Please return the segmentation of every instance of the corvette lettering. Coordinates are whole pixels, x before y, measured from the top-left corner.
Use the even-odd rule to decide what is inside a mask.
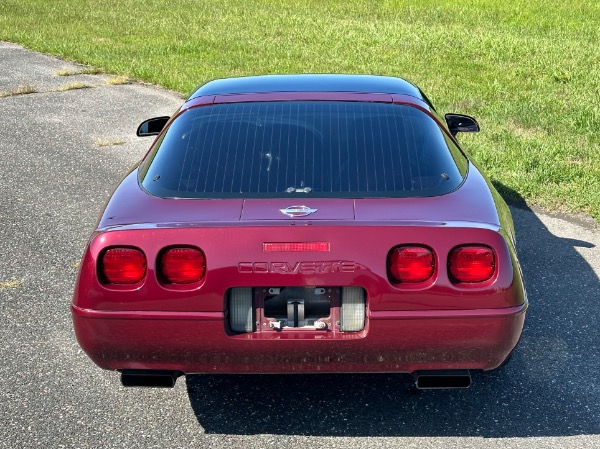
[[[339,273],[352,273],[360,269],[360,265],[354,262],[342,261],[321,261],[319,262],[306,261],[302,262],[291,263],[285,262],[240,262],[238,265],[238,272],[243,273],[252,273],[256,274],[265,273],[288,274],[316,274]]]

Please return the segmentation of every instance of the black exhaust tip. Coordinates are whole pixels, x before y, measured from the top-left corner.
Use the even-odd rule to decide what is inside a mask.
[[[415,384],[418,389],[447,389],[468,388],[471,384],[471,376],[469,370],[433,370],[431,371],[416,371],[414,374],[415,380]]]
[[[177,378],[184,373],[177,371],[138,370],[123,370],[121,373],[121,382],[124,387],[140,387],[163,388],[174,388]]]

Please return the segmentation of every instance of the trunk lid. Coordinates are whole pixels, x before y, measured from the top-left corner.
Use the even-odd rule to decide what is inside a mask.
[[[409,198],[362,198],[356,199],[314,198],[240,199],[179,199],[154,197],[142,190],[138,184],[136,170],[129,174],[112,196],[98,225],[99,229],[110,227],[134,225],[178,226],[225,225],[247,225],[253,222],[262,225],[288,223],[352,223],[394,223],[406,225],[420,223],[478,223],[494,226],[500,226],[498,214],[493,199],[486,181],[475,167],[471,166],[467,179],[456,191],[441,196]]]

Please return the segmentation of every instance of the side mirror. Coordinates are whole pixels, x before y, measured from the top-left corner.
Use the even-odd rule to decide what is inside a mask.
[[[480,127],[475,118],[466,115],[456,114],[449,113],[445,115],[446,122],[451,133],[454,137],[459,132],[480,132]]]
[[[161,117],[157,117],[146,120],[140,124],[138,128],[136,133],[138,137],[153,136],[160,134],[160,133],[171,117],[165,116]]]

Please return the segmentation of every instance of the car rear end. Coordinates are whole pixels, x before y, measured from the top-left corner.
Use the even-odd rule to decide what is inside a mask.
[[[406,105],[337,101],[244,102],[226,107],[201,105],[183,112],[158,139],[144,162],[125,179],[110,201],[84,255],[72,307],[77,338],[88,355],[102,368],[123,371],[125,383],[140,385],[172,379],[182,373],[420,372],[425,383],[444,376],[460,384],[470,369],[493,370],[507,358],[519,340],[527,304],[510,226],[500,220],[489,185],[422,104]]]
[[[172,370],[188,373],[372,372],[496,368],[509,355],[519,339],[526,305],[520,276],[512,249],[498,230],[446,224],[369,225],[343,226],[330,223],[299,227],[270,225],[239,226],[228,229],[225,248],[222,227],[112,230],[95,236],[86,254],[73,308],[78,339],[93,360],[106,369]],[[114,268],[112,252],[131,251],[135,256],[121,252],[121,273],[136,265],[142,267],[133,278],[109,280],[107,264]]]

